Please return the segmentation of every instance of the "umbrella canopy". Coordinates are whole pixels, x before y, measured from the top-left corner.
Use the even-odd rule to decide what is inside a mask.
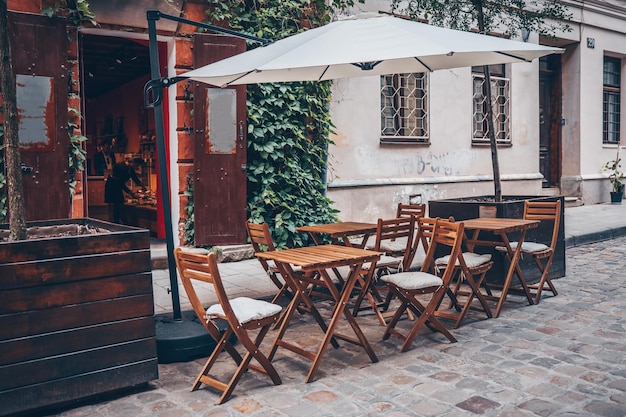
[[[440,69],[530,61],[536,58],[555,53],[562,53],[562,49],[438,27],[381,14],[360,14],[291,36],[278,41],[185,73],[180,76],[222,87],[230,85],[270,82],[315,81],[352,77],[401,73],[429,72]]]

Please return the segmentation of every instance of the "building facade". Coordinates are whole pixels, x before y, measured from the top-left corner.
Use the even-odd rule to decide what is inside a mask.
[[[626,80],[626,3],[622,1],[565,1],[573,16],[568,23],[572,30],[556,34],[556,39],[540,38],[536,33],[527,33],[524,41],[564,48],[564,54],[545,57],[530,63],[519,63],[492,67],[496,121],[495,125],[503,195],[548,195],[561,194],[578,203],[591,204],[608,201],[610,186],[601,167],[608,161],[615,158],[625,116],[618,106],[625,98],[623,85]],[[389,80],[379,77],[337,80],[334,84],[332,114],[336,129],[328,179],[328,193],[344,219],[368,220],[392,215],[398,202],[402,202],[487,195],[493,195],[492,169],[490,149],[484,137],[480,84],[483,80],[479,68],[462,68],[417,75],[419,79]],[[359,7],[360,11],[387,10],[388,1],[369,1]]]
[[[484,114],[483,77],[481,68],[464,68],[426,73],[334,80],[331,116],[336,127],[330,152],[327,180],[328,195],[344,220],[369,221],[393,215],[397,203],[493,194],[491,157]],[[504,195],[561,194],[580,203],[591,204],[609,201],[609,181],[601,166],[615,158],[623,137],[624,113],[620,107],[626,93],[626,3],[622,1],[564,1],[572,12],[570,32],[558,33],[555,39],[540,38],[535,32],[522,35],[519,40],[564,48],[564,53],[529,62],[491,67],[497,114],[495,126]],[[206,5],[201,0],[144,0],[137,2],[90,0],[99,27],[82,27],[68,42],[60,59],[67,71],[56,82],[67,83],[70,105],[82,111],[82,133],[87,136],[88,165],[74,196],[70,216],[109,217],[102,195],[106,173],[95,172],[94,160],[101,147],[112,151],[116,158],[141,157],[145,163],[141,176],[150,193],[134,203],[136,225],[153,229],[154,236],[164,236],[153,112],[144,106],[144,85],[151,78],[146,13],[149,9],[202,22]],[[245,243],[245,175],[241,176],[241,154],[245,152],[245,137],[237,133],[225,152],[212,153],[208,129],[211,103],[226,103],[235,110],[218,113],[235,132],[245,132],[245,99],[240,88],[227,95],[195,83],[182,82],[171,88],[164,98],[165,138],[174,234],[178,236],[179,223],[184,222],[188,186],[195,186],[196,222],[205,228],[196,232],[204,244]],[[242,50],[240,45],[226,45],[225,38],[199,34],[194,26],[164,19],[157,23],[161,76],[170,77]],[[22,15],[38,15],[44,6],[41,0],[8,0],[9,11]],[[367,1],[350,12],[389,10],[388,1]],[[237,210],[217,210],[211,205],[226,202]],[[226,187],[218,194],[215,187]]]

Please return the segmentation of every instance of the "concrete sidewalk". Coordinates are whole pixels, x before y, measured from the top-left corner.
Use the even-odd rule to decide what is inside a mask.
[[[565,207],[565,235],[566,247],[569,248],[588,243],[606,240],[626,235],[626,204],[608,204],[602,204],[572,207]],[[254,298],[264,298],[273,296],[277,290],[268,278],[257,259],[248,259],[243,261],[220,263],[220,272],[225,283],[228,294],[234,297],[243,296]],[[169,273],[167,269],[153,269],[153,278],[155,314],[172,313],[172,299],[168,289],[170,288]],[[155,264],[165,268],[167,264],[166,260],[165,243],[153,244],[153,258]],[[179,284],[181,311],[191,310],[191,306],[180,283]],[[200,295],[208,303],[217,302],[212,289],[207,287],[206,291]]]

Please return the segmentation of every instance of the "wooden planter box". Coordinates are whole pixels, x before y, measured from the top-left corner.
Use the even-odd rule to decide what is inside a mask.
[[[69,235],[58,237],[39,237],[17,242],[0,242],[0,416],[62,404],[107,392],[146,383],[158,378],[149,236],[149,231],[88,219],[65,219],[28,223],[29,231],[46,236],[53,232],[64,231]],[[75,235],[78,230],[98,229],[96,233]],[[0,225],[0,237],[7,234],[8,225]]]
[[[524,201],[530,199],[534,201],[555,201],[559,198],[564,208],[564,196],[503,196],[503,201],[498,203],[491,201],[484,201],[494,197],[484,196],[453,199],[429,201],[429,216],[446,218],[452,216],[458,221],[480,217],[486,217],[495,211],[495,217],[504,218],[523,218]],[[557,278],[565,276],[566,272],[565,251],[565,235],[564,210],[562,209],[560,225],[555,255],[549,274],[550,278]],[[487,281],[500,283],[503,281],[508,267],[504,255],[494,249],[481,247],[476,250],[481,253],[492,253],[494,265],[487,276]],[[541,222],[538,228],[528,230],[525,240],[549,244],[552,236],[553,224],[549,222]],[[520,259],[520,265],[526,280],[530,283],[536,283],[540,278],[540,273],[532,258],[528,256]],[[512,234],[509,240],[516,240],[516,235]]]

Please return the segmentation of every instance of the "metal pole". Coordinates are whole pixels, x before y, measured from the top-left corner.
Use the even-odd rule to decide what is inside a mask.
[[[205,28],[218,33],[223,33],[266,45],[272,42],[271,41],[243,33],[161,13],[156,10],[151,10],[147,12],[151,74],[151,79],[144,88],[144,98],[146,106],[154,108],[155,128],[159,166],[159,176],[161,187],[162,200],[166,237],[169,276],[174,320],[182,321],[176,266],[174,256],[174,248],[172,224],[170,190],[165,148],[165,138],[162,103],[163,89],[180,81],[186,79],[185,77],[161,78],[159,63],[156,21],[162,18]],[[148,97],[151,91],[153,98],[151,102]]]
[[[158,160],[159,164],[159,177],[161,185],[162,202],[165,228],[170,286],[173,308],[173,320],[182,320],[176,266],[174,256],[174,247],[172,225],[170,190],[165,148],[165,136],[163,118],[162,97],[156,97],[154,105],[155,132],[156,136]],[[156,26],[156,20],[158,20],[158,14],[148,12],[147,16],[149,32],[149,48],[152,81],[161,79],[159,64],[158,49]],[[161,95],[163,91],[158,88],[152,91],[154,94]]]

